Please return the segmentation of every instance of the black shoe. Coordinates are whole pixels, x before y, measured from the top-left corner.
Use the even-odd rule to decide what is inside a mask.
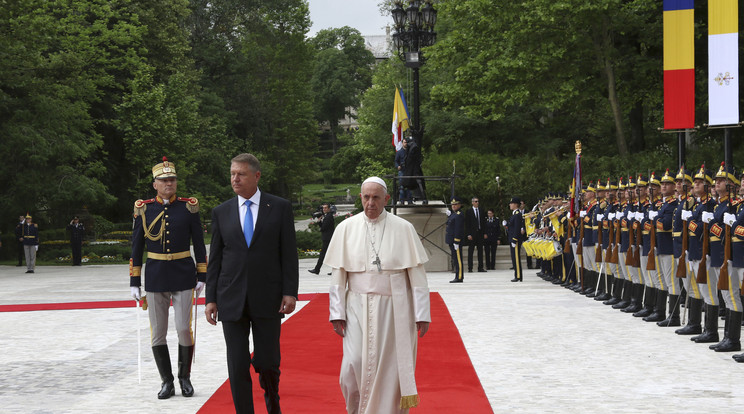
[[[463,283],[463,279],[460,279],[456,278],[450,281],[448,282],[451,283]]]
[[[735,354],[737,355],[733,355],[732,357],[735,361],[740,363],[744,362],[744,354]]]
[[[330,272],[326,274],[330,276],[331,274],[332,276],[332,272]]]
[[[515,278],[510,281],[512,282],[522,282],[522,281],[521,277],[520,279]]]
[[[34,271],[32,270],[28,270],[24,273],[34,273]]]
[[[732,352],[741,350],[741,345],[740,341],[735,341],[730,338],[726,338],[714,347],[710,347],[716,352]]]
[[[488,272],[484,269],[479,269],[478,272]]]
[[[309,269],[308,272],[318,275],[316,274],[319,274],[319,270],[313,269]]]
[[[679,318],[680,317],[674,317],[671,315],[662,321],[657,322],[657,325],[661,327],[676,327],[681,326],[681,322]]]
[[[702,334],[691,338],[691,340],[697,343],[715,343],[719,342],[719,335],[717,331],[715,332],[705,332]]]
[[[643,320],[647,322],[660,322],[664,320],[666,316],[662,313],[657,311],[653,311],[649,316],[643,317]]]

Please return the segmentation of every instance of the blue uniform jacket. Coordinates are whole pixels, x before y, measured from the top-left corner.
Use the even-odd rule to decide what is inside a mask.
[[[707,198],[697,203],[691,217],[688,221],[688,250],[687,257],[688,261],[698,261],[702,259],[703,236],[704,226],[702,219],[702,212],[712,212],[715,207],[715,201]]]
[[[713,211],[714,217],[712,221],[708,225],[710,241],[709,247],[710,255],[710,267],[721,267],[724,259],[724,239],[725,225],[723,222],[723,215],[728,212],[729,201],[728,196],[725,196],[720,198],[718,203]]]
[[[656,242],[657,254],[662,255],[673,255],[673,245],[672,236],[673,220],[678,201],[675,197],[669,196],[664,201],[660,208],[658,210],[658,214],[654,221],[654,225],[656,226]]]
[[[448,244],[460,244],[462,241],[464,233],[464,217],[460,209],[451,213],[447,220],[446,226],[445,243]]]
[[[143,253],[146,248],[149,255],[145,266],[145,291],[156,292],[181,291],[194,288],[197,281],[206,281],[206,265],[207,259],[202,228],[198,212],[198,201],[193,198],[175,198],[169,205],[165,205],[159,198],[135,202],[135,216],[132,237],[132,250],[130,286],[141,286],[141,270]],[[196,266],[190,252],[186,257],[169,259],[167,255],[176,255],[190,250],[192,240],[197,264]],[[148,228],[147,233],[153,237],[147,237],[143,224],[143,217]],[[155,259],[153,254],[165,256]]]

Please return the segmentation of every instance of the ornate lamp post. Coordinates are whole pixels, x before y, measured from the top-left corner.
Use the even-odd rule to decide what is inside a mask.
[[[393,43],[400,59],[405,62],[405,66],[413,69],[413,121],[411,127],[413,137],[418,145],[422,147],[423,130],[420,123],[419,74],[419,68],[425,61],[421,48],[433,45],[436,40],[436,34],[434,30],[437,14],[430,1],[410,0],[407,8],[403,9],[403,1],[396,1],[392,13],[394,24]]]

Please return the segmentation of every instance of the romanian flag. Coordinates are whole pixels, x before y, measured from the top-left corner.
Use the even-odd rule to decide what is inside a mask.
[[[664,78],[664,129],[685,129],[694,127],[695,102],[694,95],[695,80],[694,75],[694,0],[663,0],[663,56]]]
[[[709,105],[709,125],[730,125],[739,123],[738,42],[738,0],[709,0],[708,7],[709,26],[708,47],[709,60],[708,75]]]
[[[396,151],[402,148],[403,133],[409,128],[409,116],[405,99],[403,93],[396,87],[394,102],[394,109],[392,125],[392,145],[395,147]]]

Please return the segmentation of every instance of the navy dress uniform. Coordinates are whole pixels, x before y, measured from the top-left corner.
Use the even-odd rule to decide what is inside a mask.
[[[672,194],[664,197],[661,207],[655,213],[651,225],[655,226],[656,240],[656,260],[659,284],[655,311],[644,320],[658,322],[658,326],[680,326],[679,312],[680,307],[679,298],[679,286],[675,279],[676,271],[676,263],[673,256],[673,221],[678,202],[677,198]],[[661,184],[675,186],[675,178],[670,175],[668,168],[661,179]],[[666,316],[667,295],[669,300],[669,317]]]
[[[523,278],[521,263],[521,259],[519,253],[523,239],[522,230],[524,227],[524,221],[519,206],[522,201],[518,198],[515,197],[510,200],[510,206],[516,206],[512,210],[512,214],[509,219],[507,226],[507,233],[510,246],[511,259],[514,270],[514,278],[510,281],[515,282],[521,282]]]
[[[202,288],[206,279],[207,257],[199,214],[199,201],[194,198],[181,198],[174,195],[165,200],[159,195],[155,198],[147,200],[137,200],[134,204],[134,224],[132,236],[132,257],[130,261],[130,285],[137,300],[141,284],[143,252],[147,248],[147,260],[145,270],[145,291],[149,292],[148,309],[151,328],[151,343],[155,361],[163,383],[158,399],[168,398],[175,393],[169,353],[166,340],[169,306],[173,303],[179,346],[178,376],[183,396],[193,396],[193,388],[190,382],[191,363],[194,350],[194,342],[191,330],[194,289],[199,281]],[[157,164],[152,170],[154,180],[176,179],[175,166],[164,158],[163,163]],[[196,264],[190,250],[192,241]]]
[[[449,283],[463,283],[463,271],[461,242],[464,236],[464,216],[460,209],[462,201],[460,197],[454,197],[451,201],[453,209],[447,220],[446,224],[445,243],[449,245],[451,253],[452,268],[455,275],[454,279]]]

